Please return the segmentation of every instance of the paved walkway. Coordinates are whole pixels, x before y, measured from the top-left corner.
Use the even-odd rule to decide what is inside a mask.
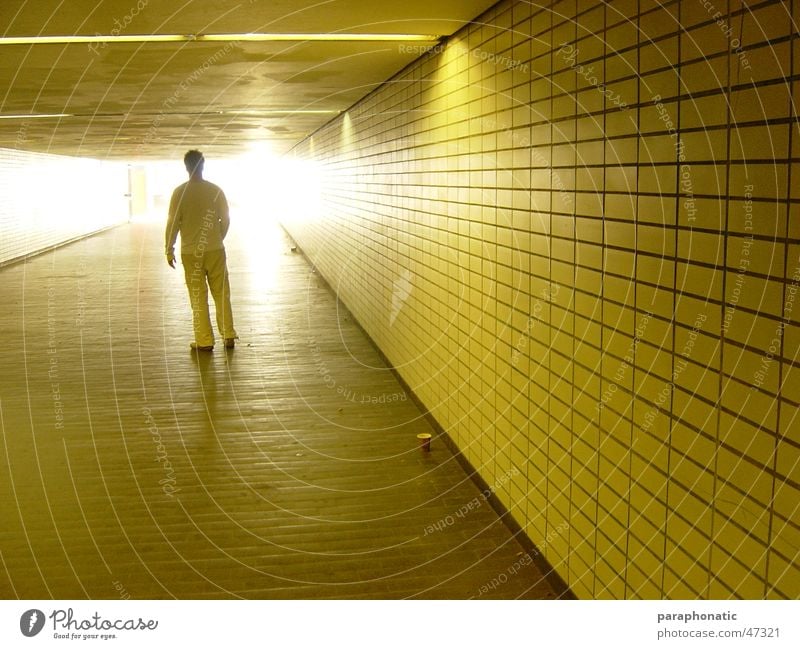
[[[161,223],[142,223],[124,226],[0,270],[0,331],[6,343],[0,373],[0,596],[4,598],[391,598],[553,598],[551,589],[486,502],[462,517],[455,514],[480,494],[440,440],[426,456],[417,447],[416,434],[430,429],[360,329],[338,311],[336,301],[277,225],[265,225],[263,232],[233,235],[228,247],[234,307],[240,339],[237,349],[198,356],[189,352],[190,316],[181,269],[171,270],[163,260]]]

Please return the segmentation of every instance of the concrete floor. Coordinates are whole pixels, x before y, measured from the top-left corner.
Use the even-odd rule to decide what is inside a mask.
[[[0,373],[0,516],[0,595],[4,598],[110,599],[121,598],[546,598],[556,596],[518,543],[485,501],[458,516],[480,493],[439,439],[427,456],[417,448],[416,433],[432,431],[360,329],[337,309],[335,297],[313,272],[277,225],[266,225],[259,233],[233,230],[228,244],[234,311],[241,340],[236,349],[197,356],[189,352],[190,316],[181,268],[170,270],[162,255],[162,223],[150,222],[123,226],[0,270],[0,332],[6,342]]]

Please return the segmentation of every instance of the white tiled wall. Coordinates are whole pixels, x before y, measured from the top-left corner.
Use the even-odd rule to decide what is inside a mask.
[[[128,190],[127,166],[120,163],[36,153],[12,149],[0,149],[0,264],[8,262],[49,247],[127,220],[129,211],[128,200],[125,196]]]
[[[800,134],[795,123],[800,48],[787,3],[617,1],[605,3],[571,1],[551,3],[503,2],[294,149],[297,160],[313,161],[321,179],[321,209],[294,214],[285,226],[489,485],[512,468],[519,470],[497,493],[579,598],[800,597],[800,189]]]

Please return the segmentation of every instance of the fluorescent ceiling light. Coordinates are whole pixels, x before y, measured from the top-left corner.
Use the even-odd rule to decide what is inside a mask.
[[[0,119],[15,119],[22,120],[72,117],[97,119],[111,117],[123,117],[127,118],[150,117],[155,115],[176,116],[190,115],[195,116],[233,115],[258,117],[263,116],[286,115],[334,115],[342,113],[342,109],[264,109],[262,110],[236,110],[192,112],[153,112],[97,113],[71,114],[10,114],[6,115],[0,114]]]
[[[54,118],[71,117],[71,114],[16,114],[4,115],[0,114],[0,119],[19,119],[26,120],[31,119]]]
[[[440,40],[441,36],[437,35],[415,34],[355,33],[337,33],[255,33],[233,34],[164,34],[130,35],[102,35],[44,36],[0,37],[0,45],[76,44],[81,43],[105,43],[184,42],[222,41],[227,42],[247,41],[254,42],[275,42],[279,41],[302,42],[311,41],[334,42],[368,42],[375,41],[404,42],[413,41],[434,42]]]
[[[288,115],[294,115],[339,114],[343,110],[334,109],[330,110],[284,109],[286,110],[274,109],[267,109],[263,110],[238,110],[218,111],[218,114],[251,116]]]
[[[198,35],[196,40],[215,41],[303,41],[397,41],[401,42],[410,41],[438,41],[442,36],[418,34],[334,33],[307,33],[261,34],[257,33],[241,34],[216,34]]]
[[[195,40],[193,37],[185,35],[117,35],[97,35],[91,36],[46,36],[24,37],[0,37],[0,45],[24,45],[57,44],[100,43],[111,42],[177,42]]]

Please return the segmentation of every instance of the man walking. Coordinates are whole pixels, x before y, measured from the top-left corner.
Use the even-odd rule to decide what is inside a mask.
[[[202,179],[204,160],[201,151],[191,150],[184,155],[184,163],[189,176],[189,181],[177,187],[172,194],[166,230],[166,254],[168,264],[175,269],[174,246],[179,232],[181,237],[181,257],[193,315],[194,340],[190,345],[193,350],[208,352],[213,350],[214,336],[209,314],[208,301],[208,288],[215,302],[217,326],[227,349],[233,348],[237,337],[233,324],[228,273],[223,242],[229,227],[228,205],[224,193],[218,186]]]

